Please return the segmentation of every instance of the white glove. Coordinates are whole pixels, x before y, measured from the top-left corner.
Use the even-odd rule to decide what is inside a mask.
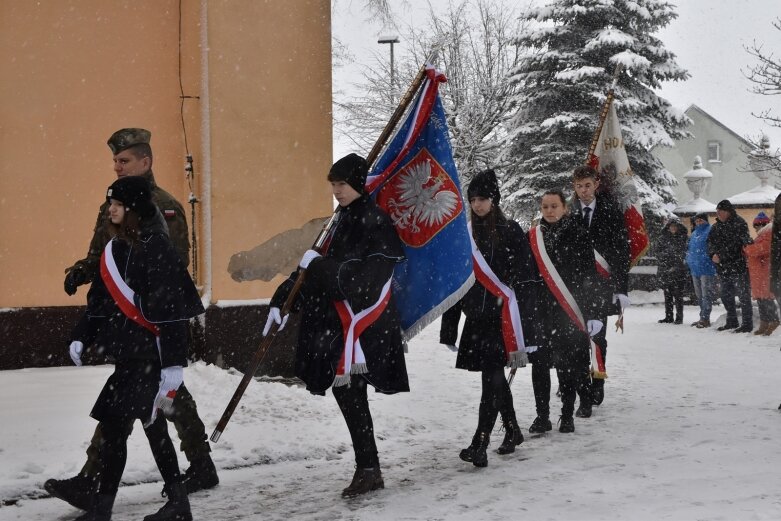
[[[587,320],[587,330],[590,337],[597,335],[602,329],[603,325],[602,321],[598,320]]]
[[[69,350],[70,356],[73,362],[77,366],[81,366],[82,364],[81,360],[81,356],[83,352],[83,343],[80,341],[73,341],[70,345]]]
[[[627,295],[623,294],[613,294],[613,302],[616,303],[616,301],[620,305],[622,312],[626,309],[630,307],[631,303],[630,299]]]
[[[145,428],[152,424],[156,419],[158,410],[162,410],[163,413],[167,415],[173,413],[173,402],[177,391],[183,382],[183,366],[171,366],[161,369],[160,385],[159,390],[154,400],[152,415],[149,421],[143,425]]]
[[[283,330],[290,315],[286,315],[281,318],[280,309],[276,307],[271,307],[269,311],[268,318],[261,336],[266,336],[270,330],[273,323],[279,324],[278,332]]]
[[[458,347],[452,344],[445,344],[448,349],[454,352],[456,352],[458,351]]]
[[[532,353],[536,352],[539,348],[539,346],[526,346],[526,353]]]
[[[309,249],[305,252],[300,262],[299,263],[299,267],[303,269],[307,269],[312,260],[316,258],[321,256],[317,251]]]

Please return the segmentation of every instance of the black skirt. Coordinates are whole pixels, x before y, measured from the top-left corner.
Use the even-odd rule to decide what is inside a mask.
[[[161,368],[159,360],[133,360],[118,362],[112,375],[108,378],[93,407],[90,416],[101,422],[112,421],[126,421],[136,419],[147,420],[151,417],[154,400],[159,390]]]
[[[505,367],[507,362],[502,331],[501,315],[490,315],[467,316],[461,336],[456,362],[456,368],[472,371],[480,371],[493,370]]]

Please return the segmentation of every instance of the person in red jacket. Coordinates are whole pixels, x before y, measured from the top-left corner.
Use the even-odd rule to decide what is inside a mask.
[[[757,234],[753,244],[744,245],[744,251],[747,259],[752,297],[757,301],[760,319],[760,326],[753,334],[758,335],[770,335],[779,325],[779,318],[773,294],[770,290],[770,253],[772,225],[769,218],[764,212],[760,212],[755,218],[752,223]]]

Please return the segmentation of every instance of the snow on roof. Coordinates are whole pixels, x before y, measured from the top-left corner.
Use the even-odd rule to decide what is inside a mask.
[[[672,212],[676,214],[699,213],[712,213],[716,211],[716,204],[701,198],[697,198],[689,201],[680,206],[676,207]]]
[[[781,193],[781,190],[777,189],[770,185],[759,185],[749,190],[727,198],[733,205],[757,205],[764,206],[773,205],[777,196]]]

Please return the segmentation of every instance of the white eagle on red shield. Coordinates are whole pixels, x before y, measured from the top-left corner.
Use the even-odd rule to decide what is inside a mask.
[[[392,180],[380,190],[377,199],[378,204],[386,210],[393,221],[401,240],[411,246],[422,246],[429,241],[462,211],[463,205],[457,187],[448,174],[424,148],[394,176]]]

